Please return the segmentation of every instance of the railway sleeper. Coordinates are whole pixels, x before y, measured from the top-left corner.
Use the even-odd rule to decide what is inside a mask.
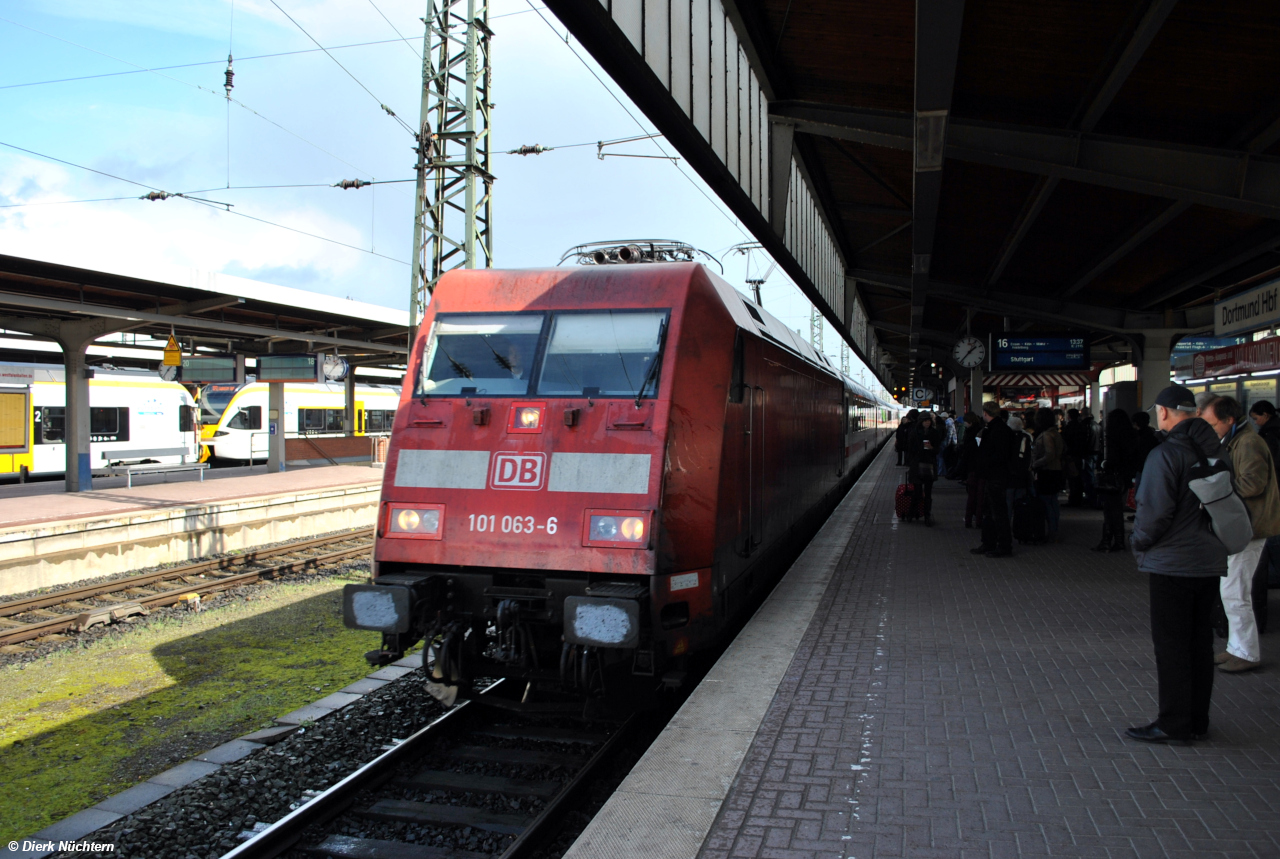
[[[427,803],[417,801],[383,799],[359,814],[370,819],[426,825],[468,826],[473,828],[504,835],[518,835],[525,831],[533,820],[531,816],[495,812],[488,809]]]
[[[562,785],[558,782],[533,780],[434,770],[424,770],[397,782],[404,787],[420,790],[438,790],[545,798],[549,798],[557,793]]]
[[[557,752],[517,749],[497,748],[485,746],[469,746],[460,746],[447,750],[444,754],[453,759],[462,761],[516,765],[578,767],[585,763],[587,758],[581,755]]]
[[[306,852],[335,859],[492,859],[492,854],[375,839],[369,839],[340,835],[329,835],[320,845],[304,848]]]

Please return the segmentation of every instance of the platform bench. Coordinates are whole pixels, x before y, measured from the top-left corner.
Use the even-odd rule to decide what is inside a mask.
[[[199,472],[201,482],[203,482],[204,472],[209,468],[209,464],[204,462],[158,463],[141,463],[129,464],[117,461],[108,463],[104,473],[113,476],[125,475],[127,479],[127,487],[132,489],[132,477],[137,474],[170,473],[174,472],[195,471]],[[164,456],[188,456],[191,452],[186,448],[174,448],[172,449],[161,449],[130,451],[131,458],[156,458]],[[103,460],[110,460],[110,452],[103,452],[102,456]]]

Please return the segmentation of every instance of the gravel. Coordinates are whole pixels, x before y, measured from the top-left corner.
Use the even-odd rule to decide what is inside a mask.
[[[87,855],[145,859],[202,859],[219,856],[238,846],[240,833],[261,822],[270,823],[284,816],[302,799],[305,791],[322,791],[383,752],[381,747],[394,739],[404,739],[444,713],[444,708],[423,691],[423,673],[418,669],[316,723],[306,725],[290,737],[203,778],[89,836],[87,840],[116,845],[114,852],[98,854],[59,854],[67,859]]]

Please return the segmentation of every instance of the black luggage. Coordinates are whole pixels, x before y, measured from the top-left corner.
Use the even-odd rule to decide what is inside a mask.
[[[1044,542],[1047,538],[1047,518],[1044,503],[1035,495],[1023,494],[1013,501],[1013,518],[1012,531],[1014,538],[1023,544]]]

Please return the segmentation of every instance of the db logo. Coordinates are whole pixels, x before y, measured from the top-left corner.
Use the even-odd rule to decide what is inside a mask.
[[[545,469],[546,455],[542,453],[499,453],[495,455],[490,480],[490,488],[501,489],[536,490],[542,488]]]

